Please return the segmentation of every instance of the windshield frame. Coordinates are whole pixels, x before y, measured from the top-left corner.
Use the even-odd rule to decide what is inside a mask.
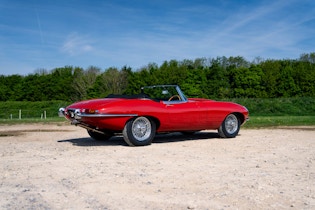
[[[187,98],[178,85],[153,85],[151,86],[145,86],[141,87],[141,93],[146,94],[146,89],[157,89],[157,88],[161,89],[165,88],[166,89],[172,89],[176,90],[178,96],[179,95],[181,99],[181,100],[172,101],[164,100],[159,100],[161,101],[169,103],[180,103],[187,102],[188,100]]]

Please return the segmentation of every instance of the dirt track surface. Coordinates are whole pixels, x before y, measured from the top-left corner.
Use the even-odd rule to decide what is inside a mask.
[[[234,139],[220,139],[215,131],[202,132],[192,136],[184,136],[177,133],[156,137],[152,145],[144,147],[128,147],[124,142],[122,137],[114,137],[106,142],[91,141],[85,129],[68,125],[40,125],[22,125],[0,126],[0,169],[1,173],[0,190],[0,209],[315,209],[315,128],[251,129],[241,129],[240,134]]]

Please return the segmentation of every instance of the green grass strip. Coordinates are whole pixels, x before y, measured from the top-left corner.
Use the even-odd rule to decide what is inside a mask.
[[[249,121],[243,126],[246,128],[255,128],[268,127],[287,126],[315,126],[315,116],[251,116]]]

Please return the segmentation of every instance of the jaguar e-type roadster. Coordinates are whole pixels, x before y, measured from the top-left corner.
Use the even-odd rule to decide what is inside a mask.
[[[249,116],[247,108],[239,104],[228,102],[221,102],[213,100],[197,98],[187,98],[178,85],[158,85],[141,87],[141,93],[134,95],[118,95],[110,94],[106,98],[87,100],[75,103],[65,108],[59,108],[59,116],[62,116],[71,121],[71,124],[85,128],[90,136],[96,140],[106,140],[117,134],[122,134],[126,143],[131,146],[142,146],[151,144],[152,141],[157,133],[179,132],[191,134],[198,131],[209,129],[217,129],[220,137],[225,138],[233,138],[238,135],[241,125],[245,123]]]

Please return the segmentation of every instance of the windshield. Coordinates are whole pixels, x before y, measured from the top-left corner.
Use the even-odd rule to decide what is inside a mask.
[[[175,85],[159,85],[155,86],[146,86],[141,88],[141,92],[144,94],[145,94],[150,98],[155,99],[153,100],[165,101],[180,102],[187,101],[187,99],[180,89],[179,86]]]

